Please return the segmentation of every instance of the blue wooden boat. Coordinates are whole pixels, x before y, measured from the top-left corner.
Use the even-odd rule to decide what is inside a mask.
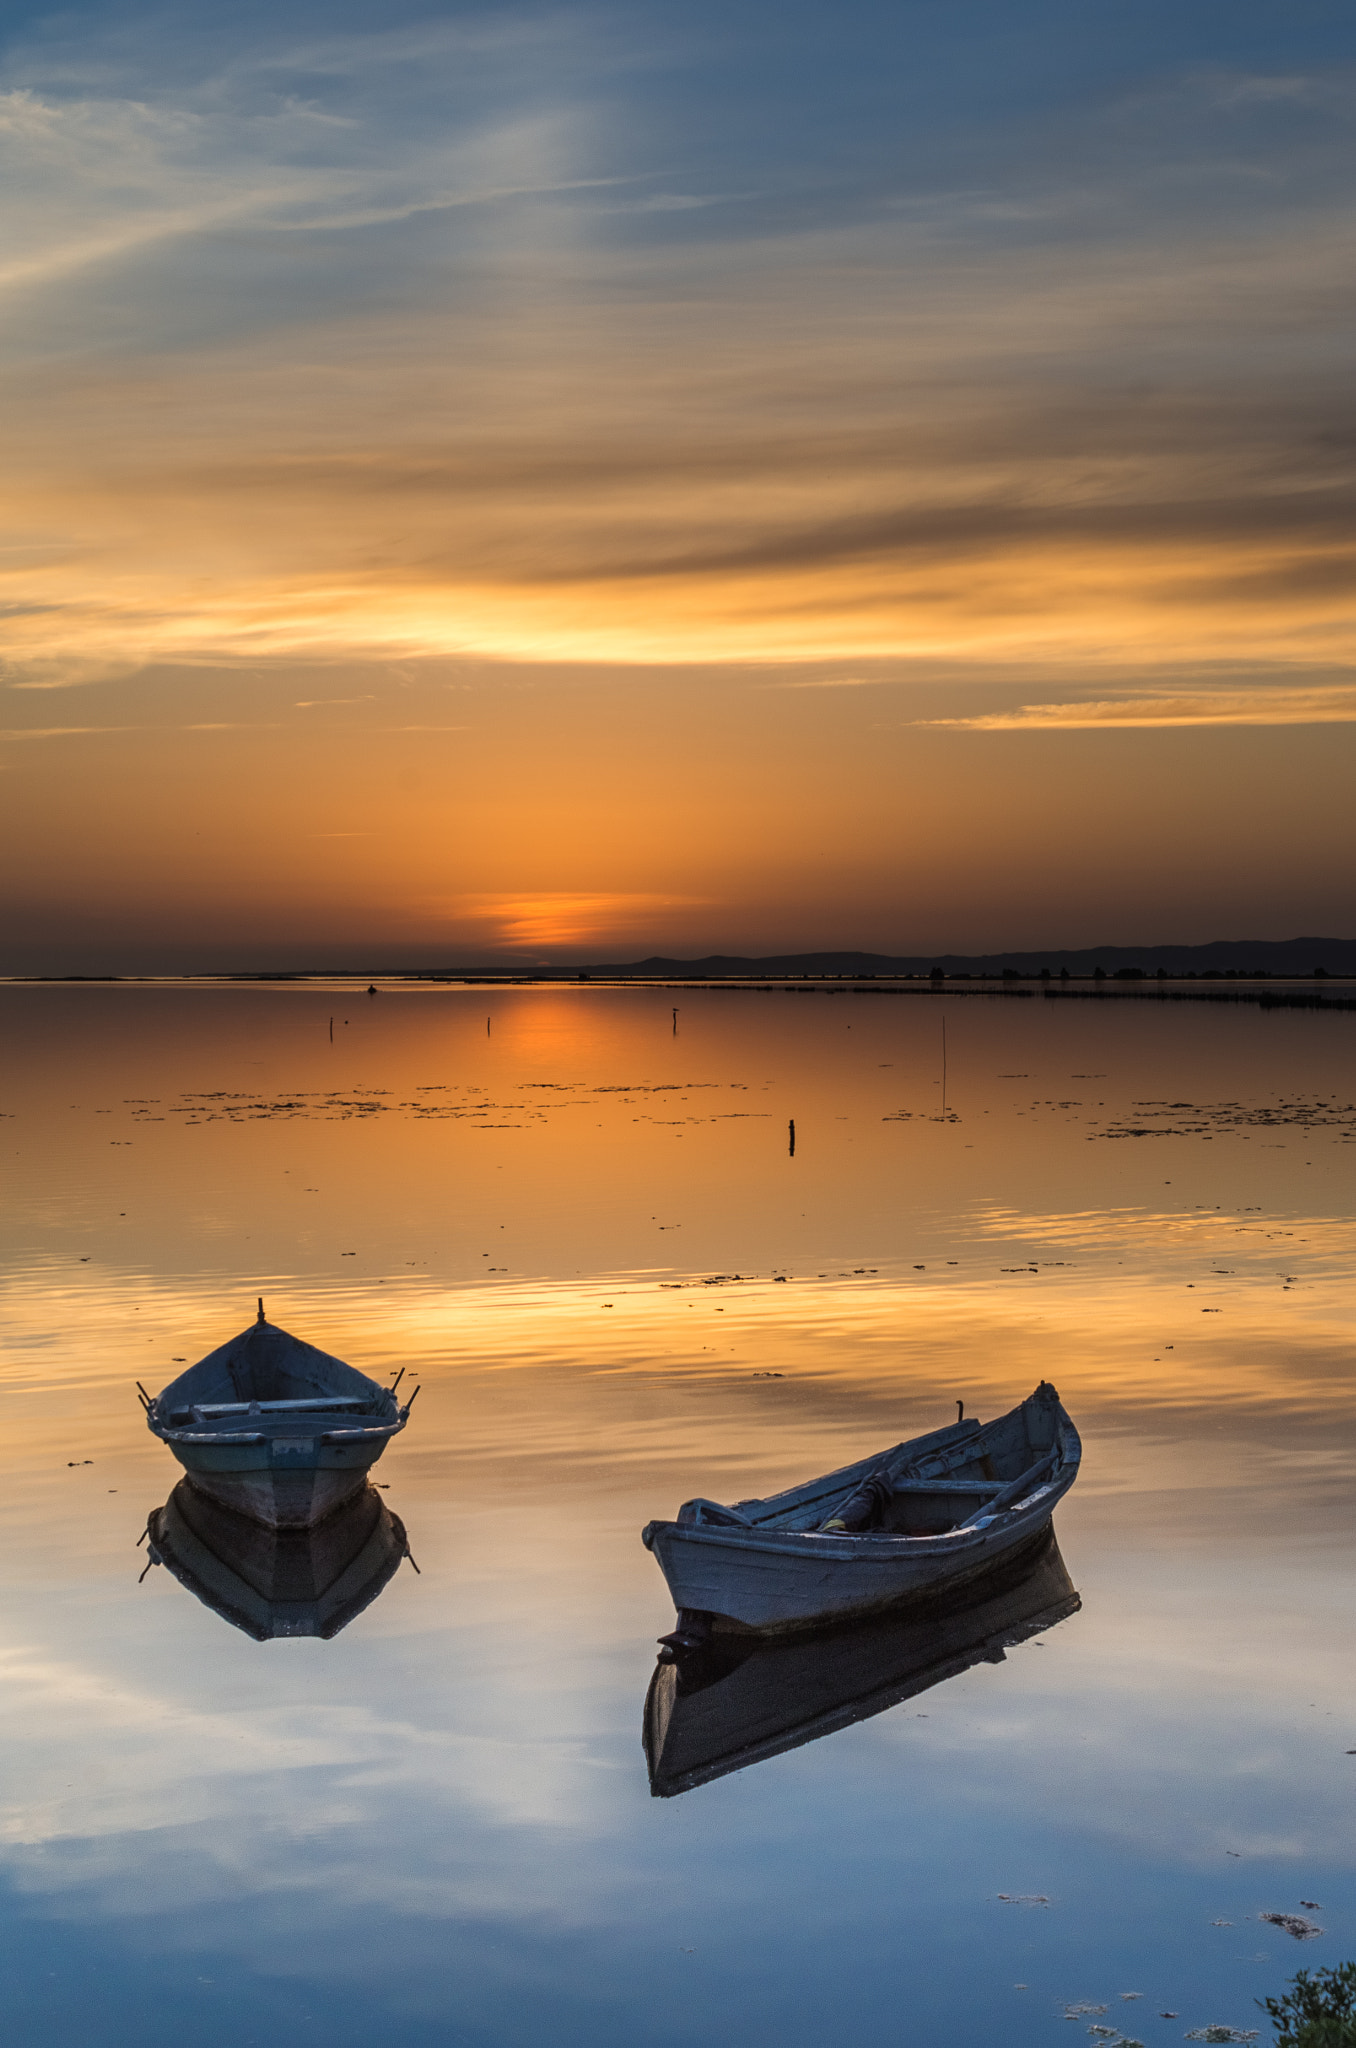
[[[674,1520],[651,1521],[641,1536],[660,1564],[679,1612],[678,1626],[666,1640],[680,1647],[698,1643],[714,1630],[774,1633],[821,1627],[957,1589],[1039,1542],[1054,1510],[1078,1475],[1081,1441],[1054,1388],[1044,1381],[1025,1402],[988,1424],[964,1419],[766,1499],[741,1501],[730,1507],[700,1497],[684,1503]]]
[[[1044,1633],[1078,1611],[1081,1603],[1050,1529],[1033,1556],[1000,1569],[966,1592],[826,1632],[780,1637],[713,1633],[699,1648],[663,1647],[645,1701],[643,1738],[653,1796],[672,1797],[872,1717],[982,1663],[1002,1663],[1008,1649]]]
[[[154,1398],[138,1387],[151,1431],[169,1446],[195,1488],[236,1512],[273,1528],[311,1528],[325,1519],[365,1485],[370,1468],[405,1425],[413,1401],[398,1405],[395,1385],[383,1387],[348,1364],[266,1322],[261,1299],[256,1322],[186,1371]]]
[[[410,1553],[404,1525],[369,1484],[311,1530],[269,1527],[223,1506],[181,1478],[164,1506],[151,1512],[146,1531],[150,1564],[162,1565],[192,1594],[228,1622],[259,1641],[296,1637],[333,1638],[377,1598]]]

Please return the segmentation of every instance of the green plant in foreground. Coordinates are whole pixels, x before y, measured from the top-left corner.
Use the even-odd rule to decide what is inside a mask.
[[[1302,1969],[1295,1976],[1291,1990],[1279,1999],[1269,1998],[1258,2002],[1271,2018],[1276,2029],[1276,2048],[1356,2048],[1356,1963],[1349,1962],[1312,1973]]]

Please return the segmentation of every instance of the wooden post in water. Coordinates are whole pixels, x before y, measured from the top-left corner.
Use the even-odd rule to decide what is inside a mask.
[[[795,1120],[790,1118],[788,1127],[789,1131],[789,1144],[788,1151],[789,1157],[794,1158],[795,1152]]]

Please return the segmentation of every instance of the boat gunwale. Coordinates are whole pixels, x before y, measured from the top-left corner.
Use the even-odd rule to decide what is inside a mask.
[[[265,1431],[213,1430],[210,1426],[196,1425],[177,1428],[158,1423],[148,1416],[148,1426],[153,1434],[166,1443],[199,1446],[288,1442],[288,1436]],[[303,1432],[299,1428],[295,1434],[306,1434],[320,1442],[332,1440],[350,1442],[393,1436],[405,1427],[407,1416],[399,1413],[394,1421],[378,1421],[366,1426],[355,1426]],[[298,1416],[288,1420],[299,1425],[305,1418]]]
[[[682,1542],[720,1545],[742,1553],[806,1554],[801,1547],[808,1541],[816,1546],[813,1555],[824,1560],[885,1563],[947,1556],[986,1541],[993,1530],[1008,1535],[1036,1512],[1050,1515],[1081,1470],[1082,1443],[1077,1429],[1053,1387],[1054,1433],[1050,1451],[1032,1470],[1042,1474],[1031,1492],[991,1513],[983,1502],[977,1514],[953,1528],[929,1536],[871,1530],[856,1532],[779,1528],[772,1514],[755,1515],[751,1510],[771,1508],[778,1515],[789,1514],[842,1491],[851,1479],[882,1468],[901,1481],[919,1459],[971,1451],[977,1440],[1002,1427],[1040,1397],[1046,1381],[1008,1412],[985,1423],[963,1419],[767,1497],[733,1504],[744,1522],[683,1522],[678,1517],[652,1519],[641,1532],[642,1544],[653,1553],[657,1536],[671,1534]],[[945,1470],[929,1476],[942,1480],[951,1477]],[[1040,1471],[1053,1457],[1053,1470]]]
[[[1081,1460],[1063,1460],[1059,1471],[1025,1499],[994,1514],[935,1535],[915,1536],[892,1532],[866,1531],[861,1533],[785,1530],[756,1526],[682,1524],[674,1520],[652,1520],[642,1532],[642,1543],[653,1553],[656,1537],[671,1533],[684,1543],[731,1548],[742,1554],[757,1553],[809,1556],[802,1546],[813,1543],[815,1559],[884,1565],[951,1555],[985,1545],[995,1531],[1007,1536],[1037,1515],[1047,1517],[1075,1481]]]

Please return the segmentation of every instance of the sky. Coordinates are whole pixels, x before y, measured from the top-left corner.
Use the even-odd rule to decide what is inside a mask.
[[[514,963],[856,947],[899,953],[1356,934],[1353,186],[1356,21],[1340,4],[927,0],[372,8],[7,7],[0,23],[0,346],[5,458],[0,470],[0,972]]]

